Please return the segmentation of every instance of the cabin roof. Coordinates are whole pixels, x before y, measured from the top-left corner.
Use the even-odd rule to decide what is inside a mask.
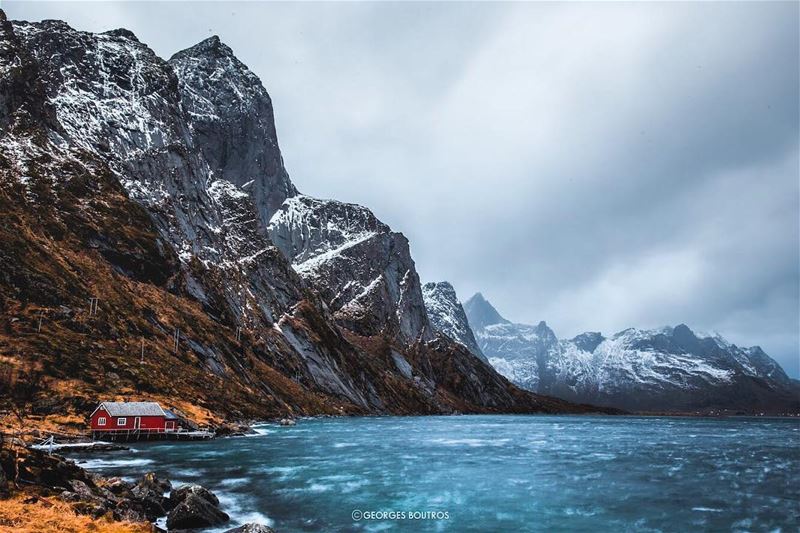
[[[98,408],[103,408],[111,416],[166,416],[165,412],[157,402],[102,402]]]
[[[174,420],[178,420],[181,418],[169,409],[163,409],[166,419]]]

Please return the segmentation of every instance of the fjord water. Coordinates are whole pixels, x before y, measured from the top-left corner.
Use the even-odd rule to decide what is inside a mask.
[[[215,491],[234,520],[223,529],[248,521],[268,522],[280,532],[325,531],[686,531],[690,530],[797,531],[800,520],[800,419],[729,418],[725,419],[572,416],[461,416],[316,419],[300,421],[296,427],[260,426],[258,435],[191,443],[134,443],[135,452],[91,457],[84,465],[103,473],[132,477],[154,470],[177,482],[197,482]],[[404,519],[353,520],[353,511],[406,513]],[[440,512],[439,519],[421,519],[410,516],[412,512]]]

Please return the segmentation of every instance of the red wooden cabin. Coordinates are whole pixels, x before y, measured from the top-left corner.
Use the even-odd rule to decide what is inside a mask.
[[[93,436],[119,436],[133,434],[148,435],[174,432],[179,429],[179,418],[169,411],[164,410],[157,402],[102,402],[91,415],[90,425]]]

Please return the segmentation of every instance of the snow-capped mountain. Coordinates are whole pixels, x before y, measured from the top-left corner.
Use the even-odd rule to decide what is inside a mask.
[[[10,22],[0,9],[0,320],[0,354],[13,359],[24,353],[50,377],[77,382],[80,395],[144,390],[176,401],[189,401],[239,416],[265,416],[269,413],[370,412],[429,413],[460,411],[554,411],[576,409],[569,404],[518,390],[459,344],[436,337],[427,318],[419,280],[405,237],[379,222],[367,208],[299,195],[284,168],[274,124],[272,103],[260,80],[215,36],[163,60],[127,30],[92,33],[77,31],[60,21]],[[41,337],[25,329],[35,313],[52,317]],[[139,351],[149,354],[148,363],[133,367],[127,359]],[[101,312],[84,313],[85,302],[99,297]],[[110,368],[119,379],[104,379]]]
[[[481,359],[487,361],[477,344],[466,315],[453,287],[449,282],[430,282],[425,284],[422,289],[422,293],[427,313],[433,329],[462,344],[472,353]]]
[[[758,347],[740,348],[718,335],[698,335],[685,325],[650,330],[628,329],[607,338],[596,332],[588,332],[567,340],[559,340],[544,321],[535,326],[512,323],[502,317],[479,293],[464,305],[479,345],[494,367],[513,382],[524,388],[574,401],[614,406],[630,410],[665,411],[685,411],[718,409],[778,411],[796,409],[800,406],[800,391],[777,364]]]
[[[408,240],[377,219],[368,208],[331,200],[321,200],[299,195],[286,200],[270,221],[268,229],[270,238],[291,262],[295,270],[318,291],[339,322],[348,329],[367,336],[385,335],[404,343],[432,340],[432,333],[422,298],[421,286],[409,248]]]

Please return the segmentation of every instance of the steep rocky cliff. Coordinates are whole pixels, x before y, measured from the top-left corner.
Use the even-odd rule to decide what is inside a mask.
[[[432,340],[432,333],[421,294],[421,285],[411,256],[407,239],[378,220],[368,209],[361,206],[329,200],[320,200],[302,196],[296,196],[287,200],[272,218],[269,227],[270,238],[292,263],[295,270],[317,290],[342,326],[362,336],[384,335],[402,344]]]
[[[60,21],[8,22],[0,11],[0,313],[0,358],[14,376],[43,376],[35,408],[45,414],[60,398],[82,413],[99,397],[124,396],[160,398],[167,403],[199,405],[230,416],[264,416],[277,413],[359,412],[554,411],[576,407],[520,391],[468,353],[433,337],[406,239],[376,220],[365,208],[299,196],[283,166],[274,125],[271,100],[258,79],[215,36],[164,61],[126,29],[96,34],[77,31]]]
[[[464,345],[469,351],[482,360],[488,362],[478,346],[464,310],[452,285],[446,282],[428,282],[423,287],[423,298],[430,322],[433,328],[447,337]]]

